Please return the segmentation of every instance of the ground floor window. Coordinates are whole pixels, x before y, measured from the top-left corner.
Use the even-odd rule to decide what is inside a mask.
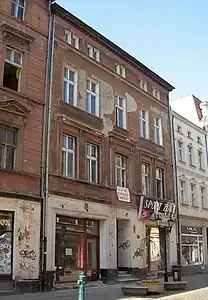
[[[13,238],[13,214],[12,212],[0,211],[0,277],[7,277],[11,278],[12,270],[12,258]]]
[[[204,262],[203,240],[203,236],[201,235],[188,235],[182,234],[181,240],[182,254],[182,264],[187,265],[199,264],[203,264]]]
[[[56,276],[57,281],[64,282],[70,282],[77,281],[78,277],[81,272],[85,273],[89,280],[97,280],[99,277],[99,221],[94,220],[73,218],[64,216],[57,216],[56,221],[56,245],[55,254]]]

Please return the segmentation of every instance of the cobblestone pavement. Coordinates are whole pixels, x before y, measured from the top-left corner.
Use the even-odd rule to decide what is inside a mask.
[[[152,299],[171,300],[208,300],[208,274],[202,274],[198,275],[195,275],[183,278],[183,280],[188,282],[187,287],[188,291],[170,295],[166,292],[163,296],[154,296],[142,298],[140,297],[124,297],[121,292],[121,287],[119,284],[113,285],[103,285],[92,287],[86,288],[86,295],[85,300],[139,300],[143,299],[148,300]],[[46,293],[29,294],[21,295],[14,295],[0,296],[0,300],[56,300],[74,300],[78,299],[78,290],[67,290],[65,291],[61,291]]]

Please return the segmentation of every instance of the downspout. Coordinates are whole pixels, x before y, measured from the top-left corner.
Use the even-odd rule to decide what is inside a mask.
[[[50,55],[51,35],[52,20],[51,9],[51,5],[53,1],[54,0],[50,0],[49,3],[48,7],[49,15],[48,32],[48,36],[46,58],[45,80],[44,95],[43,111],[42,120],[42,136],[41,141],[42,139],[41,148],[41,167],[40,171],[41,175],[40,180],[40,191],[41,203],[41,207],[40,234],[40,253],[39,274],[39,278],[42,283],[43,275],[43,260],[44,262],[43,256],[44,258],[43,248],[44,234],[45,236],[44,229],[44,201],[45,203],[44,194],[44,190],[45,182],[44,177],[45,173],[44,168],[45,170],[45,146],[46,138],[45,140],[46,132],[47,108],[48,88],[49,64]]]
[[[171,112],[171,108],[169,108],[169,112],[171,117],[170,123],[171,125],[171,145],[172,153],[173,173],[173,184],[174,198],[176,206],[176,215],[177,213],[176,220],[176,226],[177,238],[176,236],[177,244],[177,265],[181,267],[181,236],[180,217],[178,191],[178,177],[177,172],[176,153],[175,143],[174,124],[174,116]],[[179,275],[179,280],[181,280],[181,271]]]

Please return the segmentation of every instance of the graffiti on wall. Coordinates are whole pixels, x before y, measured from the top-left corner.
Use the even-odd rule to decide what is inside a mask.
[[[131,246],[131,242],[128,240],[126,240],[126,241],[120,244],[119,246],[120,250],[121,248],[125,250],[126,249],[127,249]]]
[[[24,249],[26,250],[21,250],[19,253],[20,257],[24,260],[26,259],[30,259],[34,261],[36,259],[36,255],[34,250]]]
[[[23,260],[21,260],[19,266],[20,266],[20,270],[24,272],[34,273],[36,271],[36,267],[31,263],[27,261]]]
[[[134,259],[140,256],[143,257],[144,253],[144,249],[142,248],[137,248],[133,255],[133,259]]]

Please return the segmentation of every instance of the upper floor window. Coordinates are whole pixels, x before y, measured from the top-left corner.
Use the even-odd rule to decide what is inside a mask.
[[[180,194],[180,200],[182,203],[186,201],[185,196],[185,182],[181,180],[180,180],[179,184]]]
[[[181,161],[183,161],[184,155],[184,153],[183,142],[179,140],[178,139],[177,144],[178,156],[178,160]]]
[[[192,205],[195,205],[196,203],[196,185],[192,183],[190,185],[191,197],[191,201]]]
[[[6,47],[6,54],[4,67],[3,82],[3,86],[7,88],[11,89],[15,91],[20,91],[21,74],[22,68],[22,54],[12,48]]]
[[[66,68],[64,68],[64,77],[63,94],[64,102],[76,106],[77,104],[77,72],[73,70]]]
[[[190,131],[187,132],[187,137],[190,138],[192,138],[192,135]]]
[[[116,125],[119,127],[126,129],[126,100],[125,98],[117,97],[116,98]]]
[[[197,142],[200,144],[202,144],[201,137],[199,136],[197,136]]]
[[[147,164],[142,164],[142,193],[145,195],[150,195],[150,166]]]
[[[92,144],[88,143],[87,146],[87,161],[88,181],[91,183],[97,184],[98,182],[98,147]]]
[[[162,145],[163,141],[162,143],[162,122],[160,117],[155,117],[154,120],[154,140],[156,144],[161,145]]]
[[[24,18],[25,2],[25,0],[12,0],[12,7],[11,12],[12,16],[13,16],[19,19],[19,20],[23,20]]]
[[[97,116],[99,116],[99,84],[89,80],[87,80],[87,89],[86,106],[86,111],[91,114]]]
[[[155,87],[153,87],[153,92],[152,90],[153,94],[153,97],[159,100],[161,99],[161,92]]]
[[[17,131],[13,129],[5,127],[0,127],[0,168],[2,169],[13,170],[14,168],[15,162],[15,158],[17,142]]]
[[[181,126],[177,125],[177,132],[180,133],[181,133]]]
[[[76,152],[76,141],[74,137],[70,136],[64,134],[63,136],[62,134],[62,172],[63,176],[74,178],[75,176],[75,170]]]
[[[146,92],[147,92],[148,87],[147,86],[147,81],[146,81],[142,79],[140,79],[139,83],[140,81],[140,88]]]
[[[126,157],[117,154],[116,157],[116,185],[122,187],[126,187],[127,179],[127,161]]]
[[[79,39],[77,35],[72,32],[65,32],[64,39],[67,43],[71,45],[77,49],[79,49]]]
[[[90,57],[99,62],[100,60],[100,51],[91,45],[88,44],[88,53],[89,57]]]
[[[126,71],[124,66],[116,62],[115,65],[115,72],[119,75],[124,78],[126,77]]]
[[[188,145],[188,157],[189,165],[193,166],[193,149],[192,145]]]
[[[203,169],[203,154],[202,150],[198,150],[198,160],[199,168],[202,169]]]
[[[156,169],[156,197],[159,198],[163,198],[164,196],[164,178],[163,169],[157,168]]]
[[[143,138],[148,139],[149,137],[148,119],[148,111],[142,110],[140,110],[140,136]]]
[[[200,188],[201,202],[202,208],[206,208],[205,193],[205,188],[206,187],[202,186]]]

